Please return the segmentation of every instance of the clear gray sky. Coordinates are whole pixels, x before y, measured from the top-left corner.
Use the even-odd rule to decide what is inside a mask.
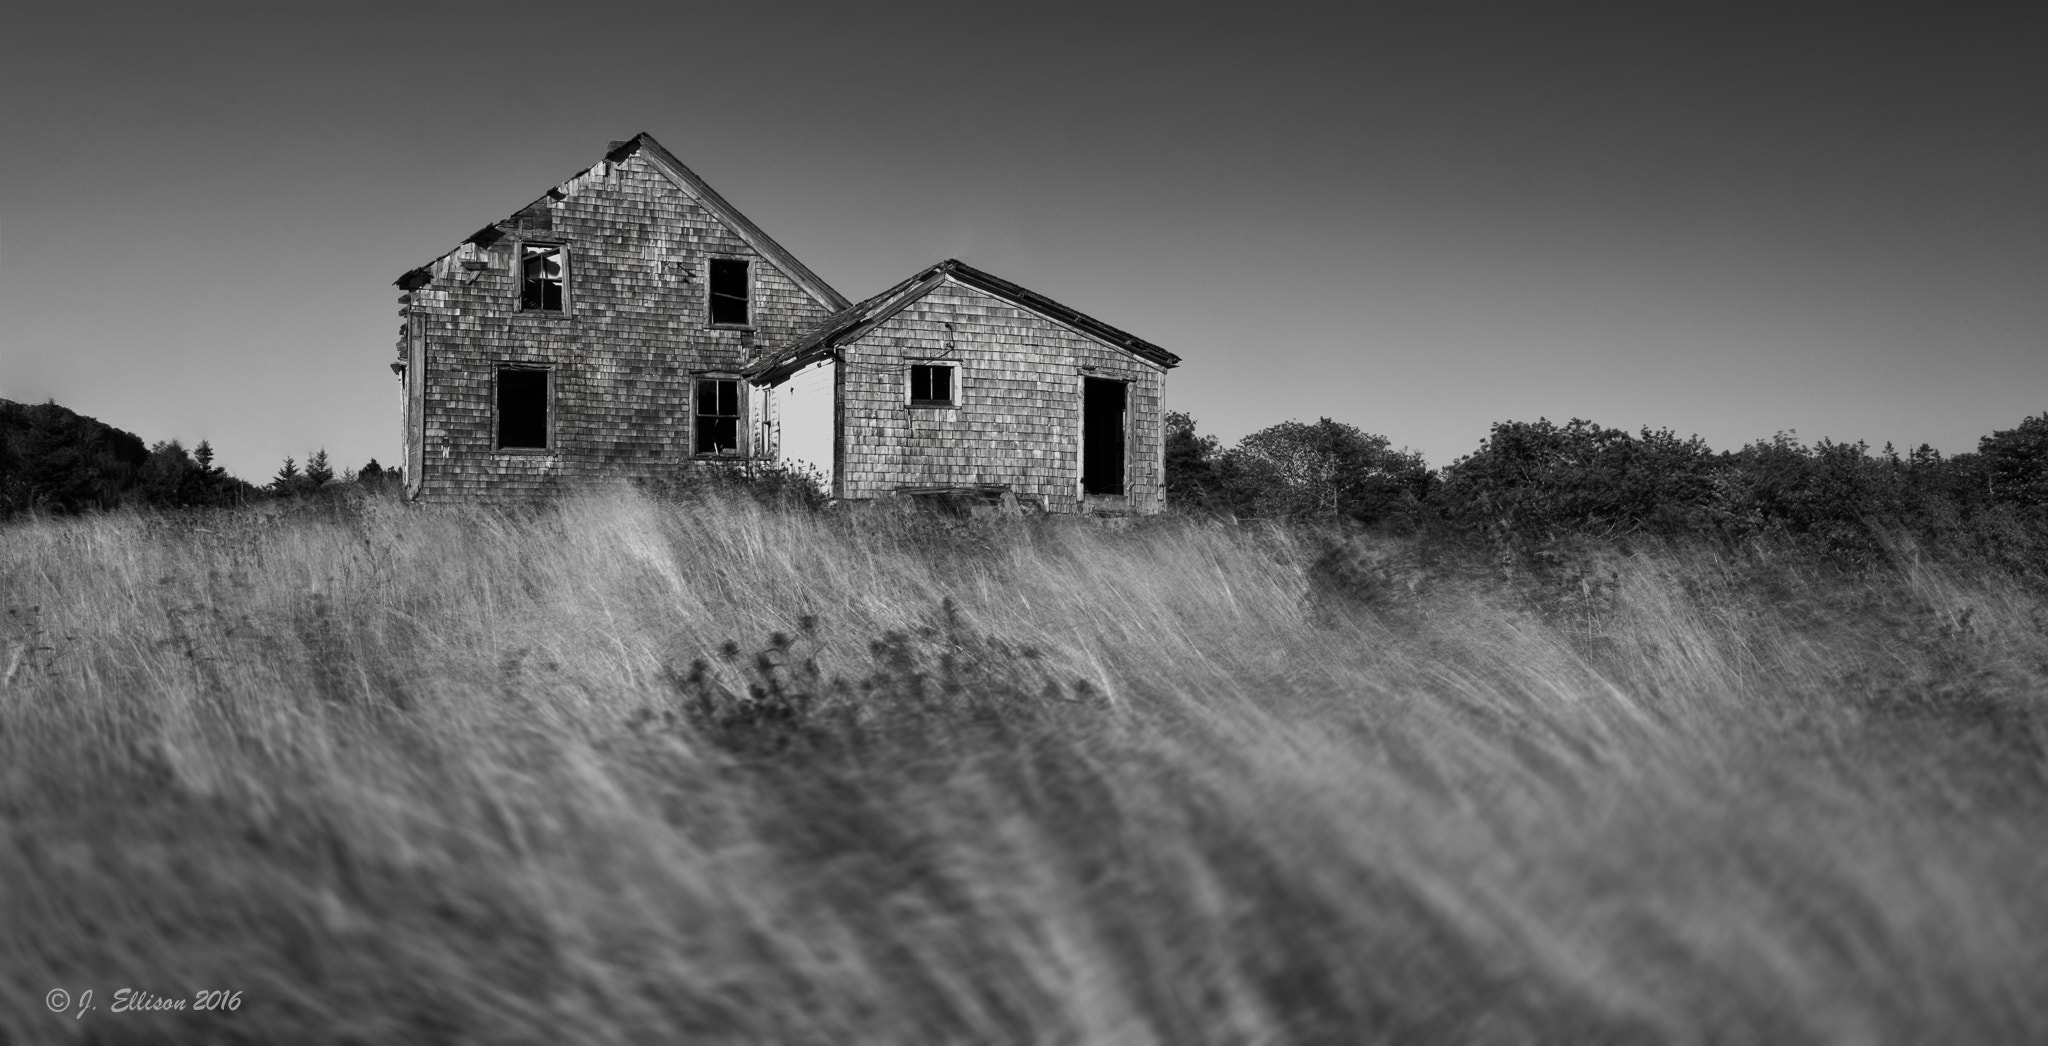
[[[211,438],[229,469],[260,483],[286,456],[325,446],[340,466],[398,458],[395,278],[599,158],[607,140],[649,131],[842,292],[857,300],[936,260],[955,256],[1153,340],[1183,356],[1167,400],[1228,441],[1287,418],[1337,417],[1448,464],[1501,420],[1585,416],[1614,427],[1667,426],[1727,449],[1777,431],[1959,451],[2048,407],[2048,40],[2016,5],[1580,5],[1186,6],[772,5],[414,4],[42,6],[9,14],[0,48],[0,397],[56,401],[154,440]]]

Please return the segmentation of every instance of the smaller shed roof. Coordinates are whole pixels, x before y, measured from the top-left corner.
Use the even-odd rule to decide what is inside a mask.
[[[921,271],[874,296],[841,310],[788,344],[769,353],[747,370],[748,377],[757,384],[773,384],[890,318],[949,278],[977,289],[1085,335],[1169,369],[1178,364],[1181,358],[1165,349],[1037,293],[951,258]]]

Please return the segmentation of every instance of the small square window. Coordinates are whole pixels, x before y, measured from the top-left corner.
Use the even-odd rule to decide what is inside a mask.
[[[727,455],[739,453],[740,411],[740,384],[737,379],[701,378],[696,381],[693,426],[693,453],[700,455]]]
[[[501,449],[546,449],[548,445],[549,372],[545,369],[513,368],[500,368],[497,373],[497,446]]]
[[[909,402],[911,406],[940,407],[950,407],[956,405],[954,393],[954,366],[949,364],[913,364],[909,370]]]
[[[709,262],[709,324],[716,326],[747,326],[751,321],[751,283],[749,262],[743,259],[712,258]]]
[[[564,250],[560,245],[538,244],[528,243],[521,246],[520,308],[525,311],[562,312],[564,308],[565,277]]]

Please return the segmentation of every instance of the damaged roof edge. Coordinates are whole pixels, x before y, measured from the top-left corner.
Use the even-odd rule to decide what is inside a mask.
[[[541,201],[563,198],[557,187],[551,189],[536,200],[498,220],[487,225],[459,241],[455,247],[437,256],[425,264],[409,270],[393,283],[407,291],[416,289],[431,280],[433,266],[468,245],[473,244],[485,250],[508,235],[499,226],[505,222],[509,222]],[[586,167],[584,171],[570,177],[577,177],[591,169]]]
[[[641,132],[626,141],[612,143],[599,162],[618,163],[638,150],[644,152],[654,167],[685,193],[693,197],[729,226],[757,252],[830,310],[848,309],[850,302],[745,216],[646,132]],[[560,182],[530,204],[477,231],[425,264],[404,272],[393,284],[410,292],[432,279],[433,266],[470,243],[486,249],[507,235],[497,226],[542,201],[563,199]],[[571,175],[564,183],[588,172],[595,163]]]
[[[783,349],[770,354],[745,373],[755,385],[772,385],[831,352],[835,347],[887,320],[949,277],[1110,346],[1120,348],[1168,370],[1181,362],[1176,354],[1044,296],[950,258],[917,273],[882,292],[836,313]]]
[[[393,284],[408,292],[415,290],[431,281],[433,266],[466,245],[473,244],[486,249],[507,235],[494,223],[484,227],[463,240],[453,249],[438,256],[427,264],[407,271]]]

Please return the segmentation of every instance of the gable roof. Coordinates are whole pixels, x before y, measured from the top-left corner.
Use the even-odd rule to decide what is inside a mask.
[[[850,302],[746,217],[652,137],[643,132],[624,142],[614,143],[600,162],[616,163],[637,152],[677,188],[713,214],[761,256],[828,309],[844,310]],[[463,240],[457,247],[402,275],[394,284],[409,291],[430,280],[433,265],[471,242],[485,247],[502,236],[497,227],[567,195],[562,186],[590,171],[594,164],[501,221],[492,223]]]
[[[1178,365],[1180,358],[1169,351],[1037,293],[951,258],[921,271],[874,296],[839,311],[786,346],[771,351],[745,372],[756,384],[772,384],[876,327],[950,278],[1110,346],[1120,348],[1166,369]]]

